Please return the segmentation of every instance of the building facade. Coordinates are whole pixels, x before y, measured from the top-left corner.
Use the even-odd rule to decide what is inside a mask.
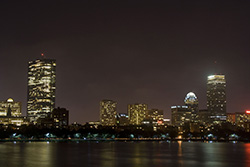
[[[117,108],[117,102],[110,100],[102,100],[100,103],[100,121],[102,126],[115,126],[116,124]]]
[[[202,109],[198,111],[197,115],[197,119],[200,124],[203,125],[207,126],[211,124],[212,122],[211,117],[211,113],[206,109]]]
[[[190,123],[192,119],[192,110],[187,106],[171,106],[171,121],[172,125],[180,127],[178,126],[184,126],[185,123]]]
[[[227,122],[231,123],[231,124],[235,125],[236,121],[236,114],[234,113],[227,113]]]
[[[129,104],[128,106],[128,110],[129,124],[132,125],[141,125],[143,121],[146,117],[146,113],[148,109],[147,105],[145,104]]]
[[[211,114],[211,118],[213,121],[213,123],[218,123],[225,122],[226,120],[226,82],[225,75],[212,75],[207,77],[207,108],[208,110]]]
[[[192,111],[192,112],[197,113],[199,111],[198,104],[199,104],[197,96],[196,97],[195,93],[191,92],[189,92],[186,96],[184,100],[185,105],[189,107]]]
[[[120,126],[128,126],[129,124],[128,114],[124,113],[121,113],[117,114],[117,124]]]
[[[149,109],[151,110],[147,110],[146,113],[146,119],[151,121],[153,125],[163,125],[163,110],[155,109]]]
[[[0,116],[0,123],[1,125],[5,125],[7,127],[9,125],[21,126],[22,125],[28,125],[29,123],[28,119],[26,117],[20,116],[16,117],[12,116]]]
[[[66,128],[69,124],[69,111],[67,109],[58,107],[59,108],[55,108],[52,113],[53,123],[54,121],[54,127],[57,128]]]
[[[52,112],[55,107],[55,102],[56,80],[56,64],[55,60],[49,59],[37,59],[39,60],[31,61],[29,62],[28,71],[28,88],[27,109],[27,116],[29,117],[30,121],[35,123],[38,118],[45,118],[48,114]]]
[[[11,112],[11,116],[17,117],[21,116],[21,102],[16,102],[11,98],[10,98],[5,101],[0,101],[0,116],[7,116],[7,114],[10,107]]]
[[[11,98],[10,98],[6,101],[1,101],[0,104],[0,124],[5,126],[7,127],[9,125],[21,126],[22,125],[28,125],[29,123],[26,117],[21,116],[21,102],[16,102]]]
[[[232,113],[227,113],[227,122],[229,122],[236,126],[244,129],[245,131],[250,132],[250,112],[248,111],[244,112],[240,112]]]

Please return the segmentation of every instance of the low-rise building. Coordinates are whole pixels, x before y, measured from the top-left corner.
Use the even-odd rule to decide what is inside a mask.
[[[55,108],[52,112],[52,116],[54,124],[54,127],[57,128],[66,128],[68,126],[69,122],[69,111],[64,108],[57,107],[59,108]]]
[[[171,121],[172,125],[177,126],[182,126],[186,123],[190,123],[192,119],[192,112],[188,106],[171,106]]]
[[[147,120],[151,120],[153,125],[162,125],[163,123],[163,110],[155,109],[149,109],[151,110],[147,110],[146,114],[146,118]]]
[[[129,124],[128,114],[122,113],[118,113],[117,116],[117,125],[122,126],[128,126]]]

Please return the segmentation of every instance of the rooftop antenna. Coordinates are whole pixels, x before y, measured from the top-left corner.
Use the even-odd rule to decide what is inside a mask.
[[[41,54],[42,59],[46,58],[45,57],[44,53],[41,53]]]

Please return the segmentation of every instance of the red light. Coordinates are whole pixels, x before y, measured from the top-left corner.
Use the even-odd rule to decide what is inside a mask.
[[[159,120],[159,121],[156,123],[161,124],[164,122]]]
[[[246,114],[250,114],[250,110],[246,110]]]
[[[42,54],[41,52],[41,56],[44,56],[43,52]]]

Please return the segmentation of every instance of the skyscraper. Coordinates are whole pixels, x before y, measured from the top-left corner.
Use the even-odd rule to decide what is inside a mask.
[[[27,114],[30,119],[30,121],[35,122],[38,118],[42,118],[46,117],[48,113],[52,112],[55,107],[55,102],[56,80],[56,65],[55,60],[49,59],[37,59],[39,60],[31,61],[29,62],[28,71],[28,89],[27,110]]]
[[[100,121],[102,126],[112,126],[116,125],[117,106],[117,102],[110,100],[102,100],[100,103]]]
[[[226,121],[226,82],[225,75],[209,75],[207,81],[207,106],[208,110],[211,114],[212,121],[215,123],[219,123],[222,121]]]
[[[188,106],[191,110],[192,112],[197,113],[199,109],[198,108],[198,99],[195,94],[196,93],[190,92],[186,95],[186,96],[184,100],[186,106]]]
[[[128,111],[129,121],[131,125],[141,125],[143,120],[146,118],[147,106],[146,104],[130,104],[132,105],[128,105]]]

